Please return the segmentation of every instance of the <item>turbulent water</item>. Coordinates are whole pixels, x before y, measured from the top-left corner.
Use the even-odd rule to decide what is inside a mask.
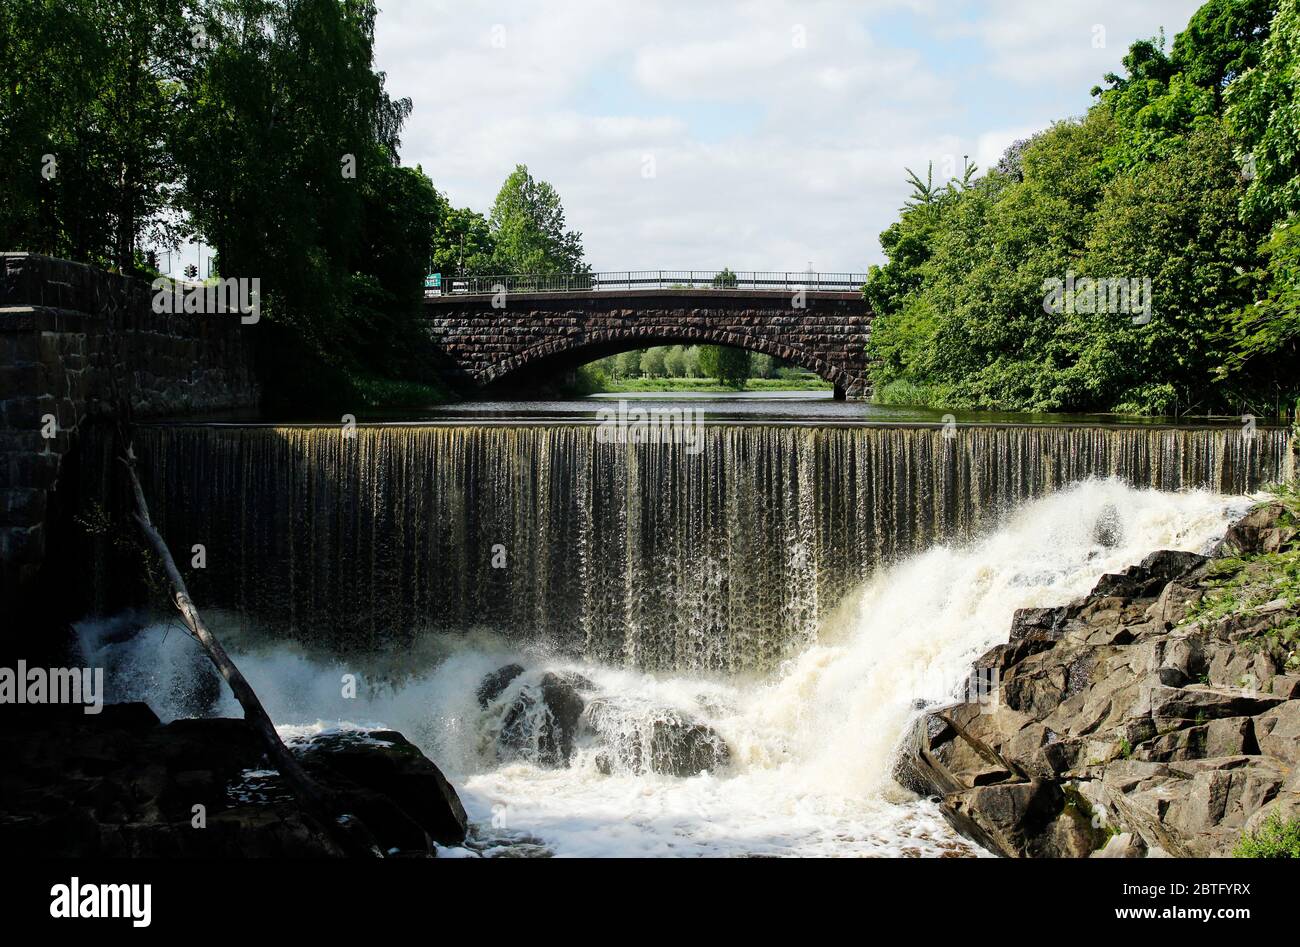
[[[207,568],[193,572],[190,586],[198,601],[230,609],[246,623],[340,647],[373,647],[430,632],[484,631],[505,637],[516,647],[542,646],[599,664],[657,671],[765,673],[805,651],[844,596],[883,566],[940,543],[966,540],[994,528],[1009,508],[1087,477],[1117,477],[1133,486],[1239,493],[1282,478],[1288,455],[1286,433],[1262,430],[1247,438],[1238,430],[1048,426],[813,427],[729,424],[705,427],[699,453],[675,444],[602,443],[591,425],[505,426],[388,425],[358,428],[350,438],[337,428],[168,426],[144,428],[136,435],[155,517],[173,549],[206,548]]]
[[[975,854],[943,824],[932,804],[910,797],[890,779],[893,752],[919,701],[944,701],[962,686],[972,658],[1005,637],[1014,608],[1060,604],[1089,590],[1099,575],[1132,564],[1157,548],[1203,550],[1245,503],[1209,492],[1136,489],[1114,478],[1089,480],[1021,504],[981,537],[901,557],[852,590],[840,607],[822,616],[802,648],[766,673],[734,674],[685,670],[652,672],[599,654],[576,656],[541,638],[431,634],[400,650],[342,659],[243,631],[238,621],[217,621],[235,657],[286,736],[338,725],[393,726],[419,744],[453,779],[475,824],[470,848],[487,854],[547,852],[562,855]],[[165,717],[203,713],[238,714],[232,698],[215,685],[194,645],[182,633],[156,625],[132,636],[125,620],[86,624],[81,631],[88,660],[106,666],[114,698],[145,698]],[[545,766],[526,748],[506,753],[502,741],[510,701],[547,671],[580,673],[589,714],[605,707],[600,735],[583,738],[568,766]],[[730,761],[710,774],[664,776],[609,762],[611,746],[643,734],[664,719],[693,721],[710,728],[730,747]],[[480,703],[475,694],[485,676],[511,661],[527,668],[499,698]],[[907,511],[909,503],[851,477],[838,488],[868,490],[872,502]],[[346,674],[358,675],[362,686],[355,700],[341,696]],[[962,501],[954,505],[972,529],[978,509]],[[846,471],[871,469],[857,454],[845,453]],[[820,448],[848,452],[862,448],[846,439]],[[778,561],[802,569],[816,568],[792,553]],[[521,473],[480,471],[499,485]],[[577,435],[569,432],[548,443],[576,448]],[[786,525],[812,542],[818,527]],[[761,463],[750,462],[744,476],[763,478]],[[693,602],[677,605],[696,621]],[[1030,492],[1025,472],[1014,489]],[[792,470],[805,460],[799,455],[787,459]],[[1040,456],[1017,448],[1016,457]]]

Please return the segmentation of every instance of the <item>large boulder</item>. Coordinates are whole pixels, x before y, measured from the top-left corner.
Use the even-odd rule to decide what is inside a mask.
[[[575,740],[586,703],[582,693],[593,690],[593,684],[581,675],[571,672],[550,672],[527,674],[519,665],[509,665],[488,676],[479,687],[477,693],[480,704],[498,719],[496,740],[498,755],[503,759],[524,759],[542,766],[558,767],[567,765],[574,752]]]
[[[399,732],[385,731],[332,731],[294,747],[310,774],[345,797],[356,800],[357,815],[386,850],[419,851],[429,848],[423,837],[445,846],[458,846],[465,841],[469,820],[456,792],[437,766]],[[391,838],[384,831],[384,826],[392,826]]]
[[[1236,556],[1278,552],[1294,543],[1300,534],[1295,518],[1281,502],[1273,502],[1255,508],[1229,528],[1218,550],[1219,554]]]
[[[502,667],[497,670],[486,675],[476,690],[476,696],[480,707],[485,708],[497,700],[509,685],[525,671],[524,667],[516,663],[512,663]]]
[[[0,745],[0,848],[9,854],[54,857],[334,857],[344,854],[333,834],[301,807],[266,758],[260,738],[245,721],[234,719],[179,720],[164,726],[145,704],[107,705],[100,715],[83,715],[81,708],[43,707],[3,713]],[[346,830],[355,843],[387,853],[434,854],[433,840],[451,844],[464,837],[464,811],[436,767],[398,734],[377,734],[350,741],[342,735],[298,746],[308,770],[352,815]]]

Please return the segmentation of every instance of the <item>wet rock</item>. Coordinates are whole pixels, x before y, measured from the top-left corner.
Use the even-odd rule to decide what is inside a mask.
[[[1220,546],[1220,555],[1254,555],[1277,552],[1295,542],[1300,535],[1300,527],[1295,526],[1286,508],[1281,503],[1269,503],[1255,509],[1229,528]]]
[[[1013,642],[1024,640],[1039,641],[1044,640],[1051,641],[1058,640],[1063,634],[1063,628],[1068,616],[1068,610],[1062,606],[1054,608],[1019,608],[1014,614],[1009,638]]]
[[[1114,548],[1120,545],[1123,539],[1123,529],[1119,517],[1118,509],[1112,504],[1107,504],[1102,511],[1094,525],[1093,534],[1094,542],[1106,548]]]
[[[539,681],[525,683],[503,716],[498,739],[498,749],[503,757],[522,757],[543,766],[557,767],[567,765],[573,754],[575,739],[586,703],[579,691],[592,689],[593,685],[586,678],[571,672],[561,673],[547,672]]]
[[[703,724],[690,722],[675,718],[655,720],[650,743],[649,768],[654,772],[685,777],[713,771],[730,761],[730,747],[712,728]]]
[[[1085,857],[1097,848],[1096,834],[1086,815],[1069,805],[1059,786],[1048,781],[1006,783],[973,788],[950,796],[943,812],[958,830],[1005,857]]]
[[[515,679],[525,671],[521,665],[512,663],[486,675],[476,690],[476,696],[480,707],[486,708],[498,698]]]
[[[1152,553],[1145,558],[1139,566],[1147,575],[1166,583],[1183,576],[1208,562],[1208,558],[1192,552],[1169,550],[1161,550]]]
[[[716,770],[730,762],[731,748],[714,729],[700,722],[691,720],[675,709],[642,707],[612,698],[600,698],[593,701],[584,718],[584,735],[601,745],[595,761],[598,769],[606,774],[618,771],[640,774],[651,772],[682,777],[688,777]]]
[[[1171,581],[1204,564],[1207,559],[1194,553],[1164,550],[1153,553],[1138,565],[1130,567],[1122,573],[1103,575],[1092,592],[1092,598],[1119,597],[1131,599],[1153,598],[1159,595]]]
[[[459,796],[436,765],[402,735],[394,731],[372,731],[365,733],[334,732],[314,738],[298,751],[306,768],[329,786],[366,800],[358,814],[386,851],[396,847],[405,851],[426,849],[418,834],[411,832],[410,825],[436,843],[450,847],[464,842],[469,822]],[[386,838],[380,819],[398,828],[392,839]],[[372,819],[366,819],[366,811],[372,812]]]

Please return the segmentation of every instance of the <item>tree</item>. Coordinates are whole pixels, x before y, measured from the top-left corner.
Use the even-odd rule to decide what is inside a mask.
[[[445,208],[432,240],[431,272],[460,276],[491,275],[495,268],[495,245],[488,222],[483,215],[468,208],[451,208],[444,198],[440,198]]]
[[[617,355],[618,374],[622,377],[633,378],[641,377],[641,350],[630,350]]]
[[[705,376],[717,379],[720,384],[739,389],[743,388],[750,375],[750,355],[748,351],[731,347],[707,345],[700,347],[699,360],[701,370]]]
[[[878,392],[895,385],[936,405],[1030,410],[1206,411],[1225,408],[1270,388],[1279,399],[1300,386],[1281,366],[1295,351],[1292,237],[1284,234],[1267,245],[1268,266],[1260,268],[1257,248],[1265,224],[1300,208],[1297,77],[1296,0],[1283,0],[1271,26],[1266,21],[1269,3],[1210,0],[1166,56],[1163,38],[1136,42],[1082,121],[1061,122],[1033,138],[981,180],[941,188],[909,171],[913,193],[897,220],[880,238],[889,262],[872,270],[864,293],[877,313],[868,350]],[[1254,150],[1257,175],[1248,194],[1237,150],[1243,138]],[[1068,278],[1086,304],[1055,308]],[[1105,306],[1087,302],[1105,285]],[[1226,127],[1215,89],[1228,104]]]
[[[216,249],[222,276],[263,278],[263,329],[257,336],[266,392],[274,399],[335,401],[349,397],[347,382],[337,375],[385,365],[358,365],[374,306],[387,294],[414,316],[419,289],[405,281],[428,262],[429,242],[419,231],[431,232],[439,210],[422,173],[395,173],[400,130],[411,109],[410,100],[390,98],[373,63],[375,7],[371,0],[338,3],[333,0],[215,0],[202,6],[196,24],[205,37],[194,74],[185,85],[174,138],[181,175],[180,204],[188,214],[192,231]],[[384,229],[395,225],[413,240],[413,252],[397,264],[375,257]],[[398,352],[409,336],[404,333],[388,340]],[[397,271],[401,285],[380,286]],[[415,200],[415,208],[385,206]]]
[[[1267,40],[1263,45],[1257,65],[1227,89],[1227,122],[1251,160],[1252,177],[1242,210],[1252,219],[1268,225],[1300,210],[1300,0],[1281,0]]]
[[[179,0],[142,4],[118,0],[68,0],[57,5],[33,0],[0,0],[0,56],[6,75],[0,86],[0,243],[7,248],[25,248],[129,271],[134,269],[137,248],[144,237],[169,244],[175,240],[172,206],[175,167],[169,139],[179,111],[178,89],[193,68],[194,49],[178,37],[189,36]]]
[[[686,377],[687,371],[685,348],[679,344],[668,349],[665,356],[664,365],[666,374],[670,377]]]
[[[489,228],[494,246],[493,261],[499,273],[532,274],[565,274],[590,272],[584,263],[581,233],[566,229],[565,216],[559,195],[549,183],[535,179],[525,165],[518,165],[507,179],[498,193],[489,216]]]
[[[725,268],[715,276],[711,282],[712,288],[735,288],[738,284],[738,279],[736,274],[728,268]]]
[[[1189,81],[1213,92],[1215,112],[1222,113],[1223,91],[1231,82],[1258,64],[1263,45],[1269,34],[1271,23],[1279,5],[1278,0],[1208,0],[1191,18],[1186,29],[1175,38],[1171,58],[1172,66],[1186,76]]]
[[[666,373],[666,359],[667,349],[663,347],[651,347],[645,351],[641,358],[640,366],[642,371],[653,377],[663,377]]]
[[[1294,397],[1298,388],[1295,368],[1300,362],[1300,219],[1292,219],[1276,229],[1264,248],[1266,265],[1246,276],[1257,284],[1259,299],[1229,314],[1226,319],[1231,348],[1218,374],[1246,394],[1258,392],[1264,395]]]

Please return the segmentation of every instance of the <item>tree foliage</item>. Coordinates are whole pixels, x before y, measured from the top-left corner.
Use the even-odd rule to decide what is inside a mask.
[[[750,354],[747,350],[724,346],[705,345],[699,348],[699,366],[703,376],[716,378],[720,384],[739,389],[744,387],[751,374],[750,367]]]
[[[1015,144],[988,175],[939,183],[907,171],[912,191],[897,220],[880,237],[888,262],[872,269],[864,293],[877,315],[869,348],[877,390],[887,399],[902,395],[952,407],[1073,411],[1100,410],[1164,413],[1239,409],[1300,391],[1300,377],[1285,378],[1279,361],[1295,351],[1296,239],[1291,229],[1269,238],[1269,225],[1294,209],[1298,154],[1293,101],[1298,79],[1296,0],[1212,0],[1201,8],[1167,54],[1163,37],[1136,42],[1125,57],[1123,74],[1109,75],[1087,114]],[[1254,154],[1254,182],[1241,157]]]
[[[488,219],[493,246],[493,263],[498,272],[521,274],[581,273],[589,269],[584,265],[581,234],[566,228],[565,215],[560,198],[553,185],[534,178],[525,165],[518,165],[505,181],[497,195]]]

